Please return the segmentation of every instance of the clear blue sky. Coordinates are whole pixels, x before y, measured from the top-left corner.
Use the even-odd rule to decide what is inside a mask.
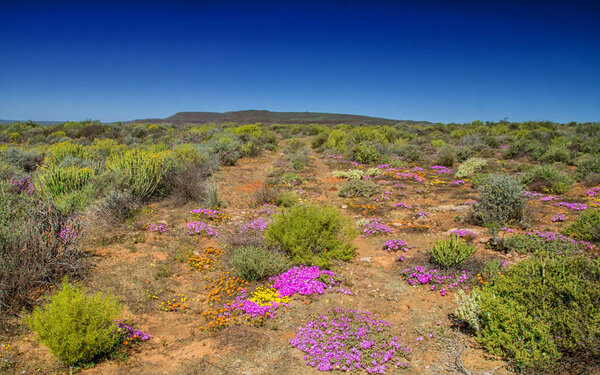
[[[508,120],[600,121],[600,1],[424,1],[271,1],[147,1],[143,3],[101,1],[41,2],[23,1],[0,1],[0,119],[67,120],[99,119],[103,122],[151,117],[166,117],[178,111],[225,111],[252,109],[346,113],[439,122],[469,122],[473,120]]]

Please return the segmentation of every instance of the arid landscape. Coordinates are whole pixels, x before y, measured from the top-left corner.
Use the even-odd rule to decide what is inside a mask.
[[[315,374],[323,371],[422,374],[597,373],[600,344],[600,264],[597,257],[600,234],[600,126],[596,123],[509,122],[453,124],[397,122],[393,124],[290,124],[285,117],[265,124],[135,122],[130,124],[104,124],[90,121],[43,125],[17,122],[0,126],[2,267],[0,273],[2,316],[0,372],[8,374]]]

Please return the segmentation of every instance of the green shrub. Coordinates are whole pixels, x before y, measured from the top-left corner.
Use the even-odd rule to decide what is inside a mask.
[[[463,289],[459,289],[455,295],[455,298],[458,304],[458,308],[455,312],[456,317],[467,324],[472,329],[476,332],[479,332],[481,328],[480,321],[481,310],[480,303],[480,294],[478,289],[473,289],[469,295]]]
[[[544,154],[540,157],[540,161],[547,162],[558,162],[569,163],[571,160],[571,154],[569,150],[565,146],[561,145],[551,145]]]
[[[52,145],[48,150],[46,158],[46,162],[49,164],[59,164],[65,157],[70,156],[75,157],[81,159],[85,159],[87,156],[87,152],[84,147],[78,144],[72,143],[70,140],[65,142],[57,143]]]
[[[381,154],[372,142],[361,142],[353,147],[352,152],[352,160],[356,161],[363,164],[370,164],[379,162],[381,159]]]
[[[584,158],[576,163],[577,169],[575,173],[575,176],[578,181],[582,181],[589,175],[593,173],[600,174],[600,156],[589,156]]]
[[[240,278],[246,281],[254,281],[269,277],[274,276],[283,272],[288,268],[289,264],[287,259],[282,255],[257,246],[247,246],[235,249],[230,260],[230,263],[236,275]]]
[[[470,256],[475,253],[476,248],[473,246],[468,244],[457,236],[452,234],[448,239],[435,242],[429,253],[432,262],[440,266],[445,268],[457,266],[461,264]]]
[[[495,247],[497,251],[514,252],[521,254],[526,254],[531,253],[535,254],[539,253],[554,254],[560,253],[564,254],[569,253],[575,253],[584,248],[582,245],[573,243],[568,241],[554,240],[547,241],[545,238],[531,235],[517,235],[499,239]]]
[[[296,185],[301,183],[303,178],[299,175],[295,173],[288,173],[290,172],[283,174],[282,178],[281,176],[281,181],[285,184],[291,184]]]
[[[501,271],[502,267],[503,267],[501,261],[497,259],[492,259],[485,264],[482,270],[481,275],[484,280],[489,280],[493,278],[498,275]]]
[[[562,234],[573,237],[577,239],[596,243],[600,245],[600,208],[593,209],[589,209],[585,211],[572,223],[562,230]]]
[[[531,169],[524,174],[521,179],[523,184],[527,185],[530,190],[539,192],[561,194],[569,191],[573,182],[573,181],[569,176],[552,166],[545,165],[543,166],[538,166]]]
[[[523,222],[526,205],[526,200],[523,194],[521,185],[513,178],[509,176],[499,175],[489,175],[485,180],[484,184],[478,188],[481,195],[481,200],[472,206],[470,212],[470,219],[476,224],[480,225],[505,226],[511,222]]]
[[[334,170],[332,173],[333,177],[339,178],[343,178],[359,180],[366,176],[370,176],[372,177],[377,176],[383,173],[380,169],[376,168],[370,168],[365,171],[358,169],[353,169],[345,171],[338,170]]]
[[[381,191],[381,187],[371,181],[351,179],[341,184],[338,193],[339,197],[345,197],[349,198],[356,197],[370,197],[377,194]]]
[[[61,287],[44,307],[36,307],[26,321],[30,328],[34,330],[40,342],[47,346],[52,353],[66,365],[75,365],[89,363],[113,351],[120,342],[120,337],[115,322],[122,309],[116,298],[98,293],[88,297],[83,289],[64,281]]]
[[[117,185],[123,189],[130,192],[136,197],[143,199],[149,198],[156,194],[160,185],[169,169],[171,163],[165,152],[155,153],[142,149],[131,149],[122,154],[111,156],[106,162],[106,169],[110,172]]]
[[[439,150],[436,156],[436,159],[435,164],[449,167],[453,166],[454,162],[455,162],[456,154],[454,147],[450,146],[445,146]]]
[[[475,157],[467,160],[458,166],[456,174],[455,174],[457,178],[462,178],[471,177],[482,170],[488,166],[488,162],[482,158]]]
[[[94,174],[93,170],[87,167],[82,168],[74,166],[68,167],[59,167],[54,165],[50,165],[39,168],[36,178],[35,185],[39,192],[40,191],[48,193],[55,197],[74,191],[82,189]]]
[[[277,192],[275,196],[274,201],[277,206],[287,207],[291,207],[296,205],[299,201],[299,196],[294,192],[287,190],[284,190]]]
[[[351,260],[355,254],[354,249],[348,242],[357,234],[351,221],[332,207],[311,205],[297,205],[275,215],[272,222],[265,232],[265,237],[268,243],[279,246],[296,263],[326,267],[331,267],[332,259]]]
[[[560,359],[563,364],[578,362],[577,358],[598,359],[600,354],[600,280],[600,264],[582,256],[578,257],[553,256],[530,258],[519,263],[508,270],[503,277],[494,278],[480,291],[481,327],[477,339],[486,349],[495,354],[513,358],[519,367],[533,369],[540,372],[550,368],[556,368]]]
[[[326,144],[328,148],[333,150],[341,154],[346,153],[348,150],[347,142],[349,137],[346,131],[339,129],[335,129],[329,133]]]

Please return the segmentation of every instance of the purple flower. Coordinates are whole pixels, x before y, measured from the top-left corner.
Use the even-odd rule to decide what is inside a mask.
[[[209,225],[203,222],[195,221],[196,222],[191,222],[187,224],[187,231],[189,235],[199,235],[204,237],[208,237],[219,236],[219,234],[216,229]]]

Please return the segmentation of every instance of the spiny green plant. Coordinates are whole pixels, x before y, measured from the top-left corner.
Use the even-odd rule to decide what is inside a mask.
[[[35,186],[39,191],[46,192],[55,197],[77,190],[81,189],[89,182],[90,178],[94,175],[94,171],[90,168],[86,167],[81,168],[76,166],[66,167],[60,167],[53,165],[48,165],[39,169],[36,177]]]
[[[433,263],[445,268],[456,266],[461,264],[476,251],[475,247],[466,243],[467,242],[452,234],[448,239],[436,241],[429,252],[429,254]]]

